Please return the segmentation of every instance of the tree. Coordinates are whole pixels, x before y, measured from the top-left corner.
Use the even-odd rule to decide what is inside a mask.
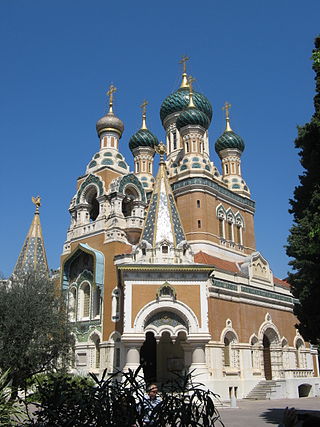
[[[294,144],[299,150],[300,162],[305,171],[299,177],[300,185],[295,188],[294,199],[290,200],[291,208],[289,212],[293,214],[294,223],[290,231],[287,248],[287,255],[293,258],[289,264],[293,267],[293,271],[288,278],[294,296],[299,299],[299,303],[295,305],[294,312],[299,319],[298,329],[304,338],[314,344],[320,344],[320,312],[319,308],[320,292],[320,35],[315,40],[315,48],[312,55],[313,69],[315,71],[316,93],[314,100],[315,111],[309,123],[298,128],[298,136]]]
[[[35,274],[30,274],[25,277],[8,281],[0,286],[0,370],[5,371],[9,370],[12,381],[13,396],[17,394],[18,387],[24,387],[26,379],[39,372],[63,369],[71,358],[71,350],[74,342],[70,326],[62,297],[58,295],[51,280],[43,276]]]

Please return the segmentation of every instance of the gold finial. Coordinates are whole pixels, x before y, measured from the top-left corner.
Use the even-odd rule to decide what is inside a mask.
[[[32,197],[32,202],[35,204],[36,208],[35,214],[38,214],[39,212],[39,208],[41,205],[41,200],[40,196],[36,196],[38,197]]]
[[[160,156],[160,163],[164,162],[164,156],[166,153],[166,148],[165,144],[161,141],[160,142],[156,147],[156,151]]]
[[[147,129],[146,122],[146,106],[148,105],[148,101],[144,100],[140,107],[142,110],[142,124],[141,129]]]
[[[112,113],[113,111],[112,106],[113,108],[113,94],[116,92],[117,88],[112,84],[111,84],[108,91],[107,92],[107,96],[109,96],[109,113]]]
[[[188,107],[195,107],[194,103],[193,102],[193,83],[195,80],[195,78],[190,75],[188,78],[189,92],[189,103]]]
[[[191,58],[187,56],[183,56],[179,62],[179,63],[183,65],[182,82],[180,88],[188,87],[188,84],[186,70],[186,62]]]
[[[225,132],[233,131],[232,130],[230,126],[230,116],[229,111],[231,107],[231,104],[226,101],[222,109],[225,110],[226,118],[226,127]]]

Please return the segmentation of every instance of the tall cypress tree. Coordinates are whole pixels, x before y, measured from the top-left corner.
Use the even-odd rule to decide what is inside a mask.
[[[304,169],[303,173],[299,178],[301,184],[294,189],[294,200],[290,200],[291,208],[289,212],[293,214],[293,224],[288,238],[287,255],[293,258],[289,263],[293,269],[288,278],[294,296],[299,299],[299,303],[295,305],[294,312],[299,319],[298,329],[304,338],[314,344],[320,344],[320,35],[315,40],[315,48],[312,53],[313,69],[315,71],[316,93],[314,100],[315,111],[309,123],[298,128],[298,136],[295,141],[295,145],[299,150],[300,162]]]

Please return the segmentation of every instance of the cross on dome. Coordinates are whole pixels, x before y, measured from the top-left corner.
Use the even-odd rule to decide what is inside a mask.
[[[106,94],[107,94],[108,97],[109,95],[109,112],[112,112],[113,99],[113,95],[116,91],[117,89],[112,83],[109,88],[109,89]]]
[[[225,132],[229,132],[233,130],[231,129],[230,124],[230,115],[229,111],[231,107],[231,104],[226,101],[223,107],[221,108],[225,111],[226,117],[226,127]]]
[[[141,103],[140,107],[142,110],[142,124],[141,129],[147,129],[146,122],[146,108],[148,104],[148,101],[144,100],[142,104]]]

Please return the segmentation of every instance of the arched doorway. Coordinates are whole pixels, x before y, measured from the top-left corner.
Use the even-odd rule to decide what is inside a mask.
[[[271,360],[270,343],[269,339],[266,334],[264,334],[263,339],[263,356],[264,368],[265,376],[266,380],[272,380],[272,373]]]
[[[156,381],[162,383],[174,378],[178,378],[176,374],[180,374],[186,369],[185,362],[185,347],[188,331],[187,322],[178,314],[168,310],[152,312],[147,318],[145,322],[145,340],[140,350],[140,361],[143,365],[144,375],[146,382]]]

